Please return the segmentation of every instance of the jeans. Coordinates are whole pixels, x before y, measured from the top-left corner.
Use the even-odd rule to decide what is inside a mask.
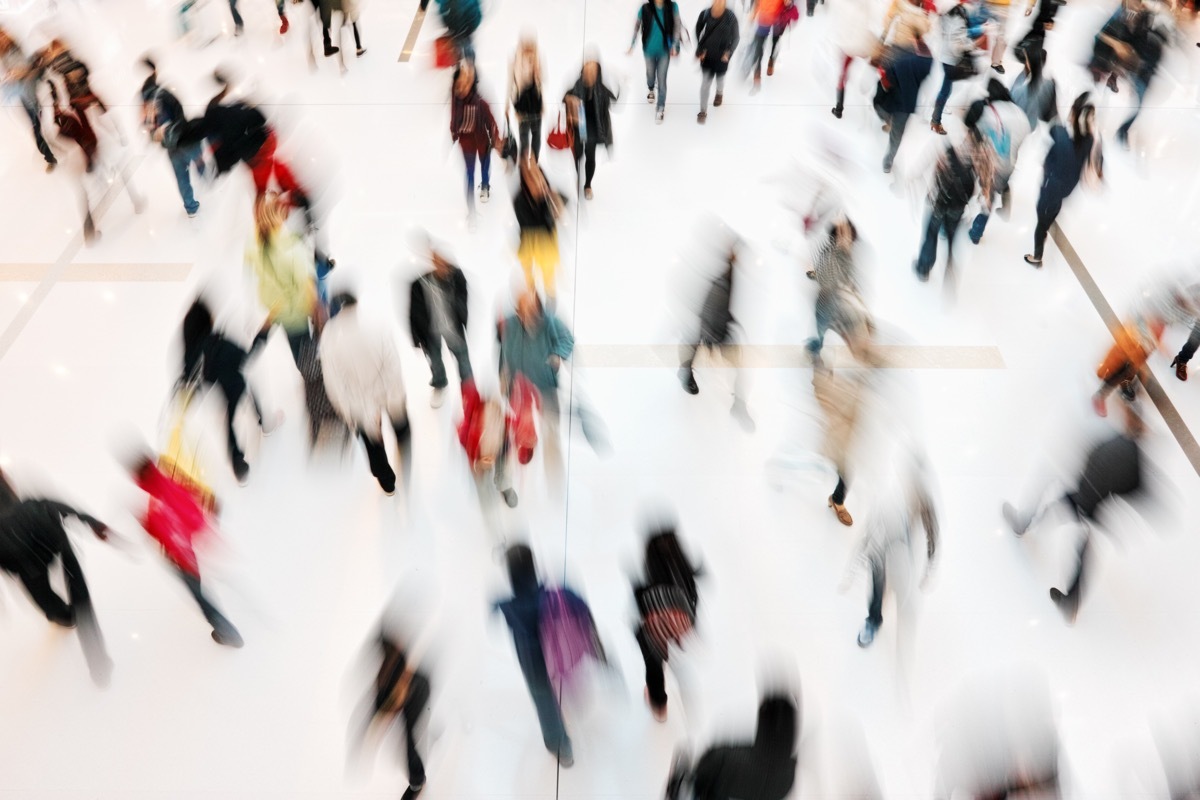
[[[1054,223],[1060,211],[1065,198],[1044,184],[1036,206],[1037,220],[1034,235],[1034,259],[1041,259],[1043,255],[1045,240],[1050,228]]]
[[[646,75],[648,90],[653,91],[657,88],[656,101],[656,107],[657,111],[663,111],[665,107],[667,90],[667,75],[671,56],[666,54],[659,56],[645,56]]]
[[[229,0],[229,5],[232,18],[236,29],[239,31],[244,28],[244,22],[238,10],[237,4],[238,0]]]
[[[816,336],[807,343],[807,350],[815,356],[821,352],[825,335],[831,326],[833,319],[836,300],[833,293],[822,288],[818,293],[815,304]]]
[[[946,104],[952,91],[953,85],[956,81],[951,77],[951,71],[955,66],[943,63],[943,81],[937,96],[936,97],[931,119],[932,123],[937,124],[941,123],[944,110]]]
[[[481,178],[481,187],[486,189],[490,188],[490,166],[491,150],[486,147],[478,151],[462,146],[462,150],[466,167],[466,185],[467,199],[469,208],[474,209],[475,167],[476,159],[479,159]]]
[[[196,601],[209,624],[218,636],[238,635],[237,630],[206,597],[202,591],[200,578],[177,568],[178,574]]]
[[[1194,323],[1188,339],[1179,352],[1175,359],[1178,363],[1187,364],[1200,347],[1200,321]]]
[[[723,94],[723,90],[725,78],[725,73],[717,74],[706,70],[702,72],[702,78],[700,94],[700,109],[703,113],[707,111],[710,89],[715,78],[716,90],[717,94]]]
[[[429,361],[432,374],[432,380],[431,385],[436,389],[442,389],[448,385],[448,381],[442,353],[442,346],[443,340],[454,357],[458,367],[460,382],[465,383],[472,378],[472,371],[467,346],[463,340],[453,342],[435,334],[435,342],[429,348],[423,348]]]
[[[889,116],[879,112],[882,119],[890,120],[889,142],[887,151],[885,155],[883,164],[885,171],[890,171],[899,148],[906,127],[911,115],[906,112],[895,112]]]
[[[57,160],[43,135],[40,122],[40,112],[37,101],[23,96],[21,102],[30,120],[32,130],[38,150],[49,165],[57,164]]]
[[[935,207],[930,209],[924,238],[915,267],[918,275],[924,277],[929,275],[937,256],[939,233],[944,233],[947,241],[947,267],[949,268],[953,261],[952,251],[954,238],[963,213],[964,209],[939,209]]]
[[[194,196],[190,178],[190,167],[194,163],[202,170],[201,150],[198,144],[190,147],[172,150],[168,150],[168,156],[171,162],[178,188],[186,211],[190,214],[195,213],[199,206]]]
[[[1137,75],[1131,75],[1131,81],[1135,92],[1136,100],[1136,104],[1131,115],[1119,128],[1117,134],[1119,139],[1123,141],[1127,139],[1130,130],[1140,113],[1148,87],[1148,82]]]
[[[877,629],[883,624],[882,611],[883,597],[886,586],[886,576],[883,558],[872,558],[870,563],[871,571],[871,590],[867,622]]]
[[[999,173],[994,176],[993,195],[999,195],[1002,206],[1001,217],[1007,220],[1009,212],[1011,199],[1008,183],[1012,175]],[[988,210],[982,210],[973,221],[969,233],[970,238],[976,245],[980,241],[990,218]]]
[[[540,159],[542,120],[542,115],[518,116],[518,129],[519,135],[518,139],[519,153],[523,160],[531,150],[534,160]]]
[[[644,660],[645,668],[646,684],[650,701],[653,706],[660,709],[666,706],[668,699],[665,689],[665,679],[664,666],[665,662],[650,644],[644,628],[639,627],[636,638]]]
[[[561,758],[568,757],[572,754],[571,742],[565,729],[557,696],[548,676],[544,662],[539,653],[526,658],[519,658],[521,669],[537,712],[545,746],[548,750]]]
[[[371,472],[385,492],[390,494],[396,490],[396,475],[389,462],[381,430],[377,431],[370,431],[360,428],[358,434],[366,449]],[[407,479],[406,465],[409,461],[408,454],[411,436],[407,415],[391,421],[397,442],[400,458],[400,469]]]

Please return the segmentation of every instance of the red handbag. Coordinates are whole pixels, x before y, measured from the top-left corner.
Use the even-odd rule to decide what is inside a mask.
[[[451,37],[447,35],[443,35],[435,41],[434,52],[434,64],[435,68],[442,69],[454,67],[458,61],[458,50]]]
[[[563,124],[562,112],[560,112],[555,126],[548,135],[547,143],[550,148],[557,150],[571,150],[573,146],[573,132]]]

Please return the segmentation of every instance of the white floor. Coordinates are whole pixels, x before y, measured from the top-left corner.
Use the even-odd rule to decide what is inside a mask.
[[[43,265],[50,277],[0,285],[0,463],[22,486],[50,491],[102,517],[138,544],[133,555],[79,536],[79,548],[117,671],[107,692],[90,684],[75,636],[52,630],[10,581],[0,595],[0,798],[270,798],[399,797],[405,772],[388,749],[370,774],[346,769],[345,729],[366,685],[357,657],[397,587],[414,624],[433,630],[437,692],[428,740],[429,798],[657,798],[674,749],[751,729],[759,674],[770,665],[797,676],[805,711],[798,798],[851,797],[853,783],[873,770],[886,798],[931,797],[940,708],[962,683],[1030,669],[1044,677],[1057,712],[1069,798],[1165,797],[1149,722],[1180,719],[1199,693],[1200,627],[1193,616],[1195,473],[1157,414],[1148,448],[1168,489],[1149,522],[1118,509],[1098,548],[1092,587],[1075,628],[1067,628],[1046,594],[1072,570],[1071,529],[1049,526],[1024,542],[1005,532],[998,511],[1003,499],[1030,500],[1106,427],[1087,406],[1107,331],[1053,244],[1040,273],[1025,266],[1044,141],[1030,141],[1016,177],[1012,221],[994,220],[980,248],[963,241],[957,293],[915,281],[911,269],[922,225],[922,169],[940,142],[915,118],[891,180],[878,171],[884,143],[869,105],[870,76],[855,67],[845,120],[831,118],[834,59],[826,6],[797,27],[758,97],[731,75],[726,104],[695,125],[698,69],[684,56],[672,65],[666,123],[643,100],[641,57],[626,54],[636,2],[492,2],[477,42],[484,93],[498,108],[517,32],[536,27],[545,55],[548,97],[574,80],[584,47],[596,47],[620,94],[612,159],[601,156],[592,203],[571,207],[563,231],[559,308],[578,336],[571,381],[609,425],[614,453],[599,459],[576,431],[565,445],[567,477],[561,498],[549,489],[539,458],[520,479],[521,505],[499,524],[509,536],[529,535],[549,578],[567,577],[587,594],[624,681],[569,715],[578,763],[561,774],[544,750],[505,627],[487,608],[505,589],[496,534],[485,527],[453,432],[459,404],[429,409],[426,367],[404,333],[405,283],[418,269],[410,232],[422,227],[448,243],[471,281],[473,364],[486,383],[494,365],[493,320],[519,274],[507,175],[499,175],[474,233],[466,228],[459,158],[448,140],[448,74],[429,70],[435,19],[426,20],[411,63],[397,62],[417,0],[367,3],[362,25],[369,52],[340,76],[332,58],[309,71],[298,26],[281,41],[268,0],[241,0],[248,33],[197,50],[173,41],[172,3],[159,0],[59,0],[60,18],[43,21],[39,5],[0,18],[22,38],[48,23],[66,30],[129,131],[136,127],[137,56],[153,47],[164,77],[196,114],[214,90],[206,77],[218,62],[237,65],[287,137],[308,181],[328,187],[335,286],[357,288],[365,311],[393,326],[404,348],[415,444],[415,479],[408,499],[382,497],[357,450],[344,462],[306,457],[301,393],[282,341],[273,342],[252,377],[268,408],[287,412],[284,428],[251,450],[251,483],[238,489],[224,464],[219,431],[205,447],[225,507],[220,538],[204,555],[207,582],[248,643],[240,652],[215,647],[199,613],[132,520],[140,499],[121,472],[113,450],[132,431],[160,439],[183,309],[201,288],[221,298],[231,327],[251,331],[256,321],[240,258],[250,227],[250,180],[241,170],[200,192],[201,216],[186,220],[164,154],[138,140],[127,152],[151,207],[137,218],[120,195],[101,219],[102,241],[84,249],[69,170],[45,176],[18,107],[0,125],[0,264]],[[793,214],[801,166],[815,164],[829,141],[852,158],[847,198],[871,249],[870,302],[890,343],[995,349],[1003,368],[974,369],[971,358],[887,373],[879,427],[918,431],[939,483],[943,554],[910,636],[898,635],[893,608],[872,650],[854,644],[867,605],[865,581],[838,588],[879,477],[864,467],[847,503],[860,522],[847,531],[824,506],[833,476],[820,460],[808,369],[752,369],[749,402],[758,430],[747,436],[728,415],[728,373],[701,369],[699,397],[683,394],[663,348],[678,342],[683,276],[711,268],[715,218],[734,228],[751,248],[738,312],[751,345],[798,345],[812,332],[811,294]],[[1133,153],[1109,147],[1107,188],[1073,198],[1059,221],[1118,314],[1159,269],[1189,265],[1196,248],[1196,60],[1190,38],[1172,59],[1135,132]],[[704,563],[702,638],[679,666],[686,687],[662,726],[644,708],[628,586],[645,517],[667,509]],[[1064,108],[1085,80],[1079,64],[1107,8],[1076,0],[1049,39]],[[1200,427],[1200,398],[1168,370],[1169,353],[1151,364],[1193,431]],[[1100,95],[1102,128],[1111,138],[1132,92]],[[138,264],[191,267],[184,280],[129,280]],[[574,177],[567,156],[545,152],[550,178],[565,189]],[[210,0],[208,24],[230,26],[220,0]],[[701,2],[682,0],[684,21],[694,21]],[[1170,330],[1165,350],[1173,352],[1187,331]]]

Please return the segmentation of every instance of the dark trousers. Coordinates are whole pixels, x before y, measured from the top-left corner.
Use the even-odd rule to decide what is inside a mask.
[[[839,474],[838,478],[838,482],[831,497],[834,503],[840,505],[844,504],[848,490],[848,486],[844,477]]]
[[[944,234],[947,241],[947,270],[953,264],[953,243],[964,209],[960,208],[942,209],[930,207],[924,238],[915,267],[917,273],[922,276],[928,276],[936,260],[939,234]]]
[[[574,144],[573,151],[576,162],[577,174],[582,170],[585,189],[591,187],[596,167],[596,157],[597,143],[595,139],[590,139],[586,142],[580,142],[577,138]]]
[[[941,124],[944,109],[952,90],[955,79],[951,77],[951,71],[955,66],[943,63],[943,81],[935,101],[931,118],[931,122],[937,124]]]
[[[1175,359],[1178,363],[1187,364],[1200,347],[1200,321],[1196,321],[1193,325],[1191,332],[1188,339],[1179,352]]]
[[[245,462],[244,453],[239,445],[234,428],[234,419],[236,411],[243,397],[248,395],[253,406],[260,427],[264,424],[260,405],[244,379],[239,375],[236,379],[221,385],[221,389],[226,401],[227,442],[231,463],[235,465]]]
[[[518,653],[520,666],[537,713],[545,745],[548,751],[562,758],[572,756],[572,744],[565,729],[558,698],[549,678],[543,658],[539,652],[523,659]]]
[[[867,622],[877,629],[882,625],[882,608],[884,592],[886,588],[886,575],[883,557],[871,558],[871,591],[870,595]]]
[[[665,689],[665,679],[664,666],[666,662],[656,651],[650,643],[644,628],[639,628],[636,634],[636,639],[642,654],[645,666],[646,684],[651,704],[657,708],[662,708],[666,706],[668,699]]]
[[[877,114],[886,122],[890,122],[888,149],[884,157],[883,166],[886,171],[890,171],[902,140],[903,136],[911,115],[906,112],[894,112],[889,114],[876,107]]]
[[[388,493],[394,492],[396,488],[396,475],[389,462],[382,431],[367,431],[360,428],[358,434],[367,452],[371,473],[378,481],[381,488]],[[405,482],[407,486],[407,469],[411,432],[407,416],[405,415],[391,422],[397,442],[400,461],[400,468],[405,477]]]
[[[32,130],[37,147],[39,151],[47,163],[52,165],[56,164],[57,160],[44,137],[41,128],[39,107],[35,101],[22,97],[22,104],[30,120]]]
[[[435,388],[445,388],[448,384],[447,376],[443,358],[442,345],[444,341],[457,363],[460,382],[464,383],[472,378],[472,370],[467,347],[463,339],[453,343],[449,340],[444,340],[440,335],[434,334],[435,341],[430,345],[422,348],[430,364],[432,376],[431,385]]]
[[[540,157],[542,122],[541,115],[518,116],[518,142],[520,158],[524,158],[532,151],[533,158],[537,161]]]
[[[474,209],[475,168],[477,158],[480,166],[481,180],[481,188],[490,188],[490,167],[491,149],[486,147],[480,150],[470,149],[464,145],[460,145],[464,157],[466,172],[466,191],[469,208]]]
[[[1039,259],[1043,257],[1045,241],[1050,228],[1054,223],[1061,210],[1065,197],[1055,192],[1051,191],[1047,185],[1043,185],[1036,207],[1037,219],[1034,235],[1034,258]]]
[[[769,62],[774,62],[776,58],[777,47],[778,43],[782,36],[784,30],[777,30],[773,29],[771,37],[771,47],[769,57]],[[809,14],[811,17],[811,12]]]
[[[202,590],[200,577],[189,574],[176,566],[177,573],[199,606],[205,618],[215,633],[221,636],[238,635],[236,629],[204,594]]]

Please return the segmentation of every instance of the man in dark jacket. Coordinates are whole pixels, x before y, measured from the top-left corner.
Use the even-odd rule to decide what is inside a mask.
[[[874,102],[876,111],[884,123],[884,130],[889,133],[888,149],[883,161],[883,172],[889,174],[910,117],[915,111],[919,92],[932,67],[932,58],[915,52],[900,50],[881,78]]]
[[[429,362],[432,374],[431,385],[434,389],[431,405],[436,408],[441,406],[445,387],[448,383],[442,352],[443,340],[457,362],[460,380],[463,384],[472,378],[466,333],[468,318],[468,286],[463,272],[431,246],[430,257],[433,269],[412,282],[410,289],[409,322],[413,344],[424,352]]]
[[[753,744],[717,746],[707,750],[692,769],[682,760],[677,761],[668,782],[667,800],[682,800],[684,796],[700,800],[785,800],[794,785],[797,766],[795,751],[798,728],[798,712],[792,698],[782,695],[770,695],[763,699],[759,708],[756,734]],[[685,786],[691,786],[691,795],[682,795]]]
[[[736,244],[731,246],[727,255],[726,266],[713,280],[708,289],[699,316],[699,332],[696,341],[681,346],[681,364],[678,374],[685,391],[694,395],[699,393],[699,387],[695,380],[693,365],[697,351],[702,347],[709,351],[719,351],[724,359],[736,369],[733,391],[734,401],[731,412],[741,425],[748,431],[754,431],[754,423],[748,413],[742,387],[743,381],[739,350],[734,341],[733,329],[737,322],[732,313],[733,284],[737,258]]]
[[[0,509],[0,568],[20,580],[31,599],[51,622],[63,627],[77,627],[86,658],[94,681],[102,686],[107,684],[112,668],[93,610],[86,581],[63,525],[65,518],[74,517],[89,525],[100,540],[107,539],[107,527],[100,521],[67,505],[47,499],[20,499],[5,482],[3,494],[5,503]],[[69,601],[64,601],[50,585],[49,569],[56,560],[61,562],[66,581]]]
[[[198,142],[182,147],[179,141],[186,120],[181,103],[171,92],[159,84],[155,63],[147,58],[141,63],[151,71],[141,89],[141,97],[144,108],[143,120],[146,128],[152,139],[162,144],[170,160],[187,215],[192,218],[198,212],[199,204],[195,199],[190,178],[190,168],[194,163],[200,176],[204,177],[204,166]]]
[[[929,213],[923,241],[915,265],[917,276],[923,282],[927,281],[937,256],[939,234],[944,234],[947,242],[947,276],[952,274],[954,239],[967,205],[975,193],[977,183],[982,187],[981,196],[990,206],[992,173],[987,146],[978,130],[970,129],[965,145],[947,147],[937,162],[929,198]]]

